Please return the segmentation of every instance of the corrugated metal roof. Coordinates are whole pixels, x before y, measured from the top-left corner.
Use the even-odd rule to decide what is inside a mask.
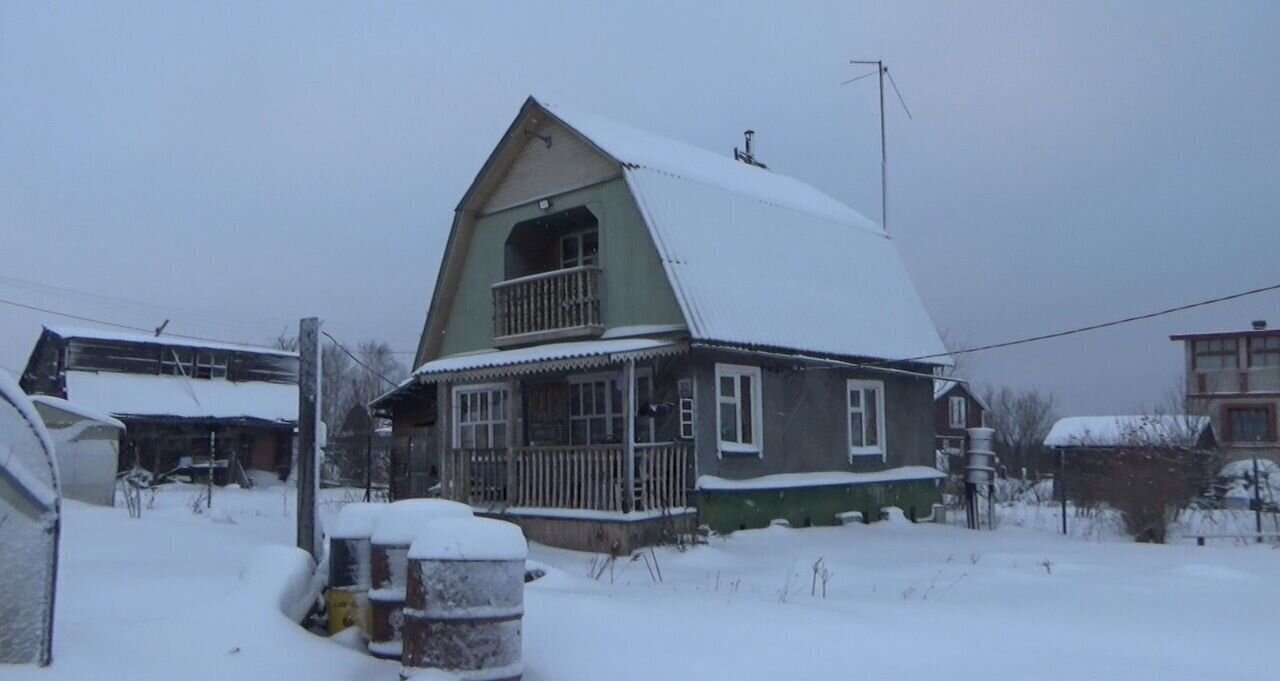
[[[685,348],[683,343],[651,338],[624,338],[547,344],[515,349],[470,353],[445,357],[424,364],[414,372],[415,376],[428,377],[465,373],[471,378],[511,375],[516,367],[553,362],[564,368],[576,368],[614,363],[625,357],[643,357],[679,352]]]
[[[938,355],[928,363],[950,364],[942,342],[919,297],[892,240],[879,227],[850,208],[801,181],[595,116],[545,104],[547,110],[624,166],[626,179],[645,219],[694,339],[888,360]]]

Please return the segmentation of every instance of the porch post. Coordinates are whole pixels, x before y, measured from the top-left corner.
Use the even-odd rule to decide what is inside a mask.
[[[624,435],[625,439],[624,452],[624,477],[623,512],[629,512],[635,510],[635,449],[634,445],[635,437],[635,364],[634,359],[628,359],[625,364],[624,377],[625,386],[623,391]]]
[[[451,387],[449,381],[441,380],[437,383],[437,426],[439,442],[439,466],[441,493],[441,498],[452,499],[451,481],[453,476],[450,467],[452,460],[450,448],[451,432]],[[410,451],[410,460],[412,460],[412,451]]]
[[[516,429],[518,424],[517,413],[519,406],[518,392],[520,385],[518,380],[512,378],[507,381],[507,395],[505,403],[506,415],[505,441],[506,483],[506,506],[513,506],[518,501],[516,497],[517,489],[515,462],[515,447],[518,440],[516,436]]]

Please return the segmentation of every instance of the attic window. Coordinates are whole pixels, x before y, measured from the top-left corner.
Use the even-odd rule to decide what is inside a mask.
[[[596,265],[598,261],[599,240],[598,230],[593,229],[585,231],[566,235],[561,238],[561,268],[566,269],[585,266]]]

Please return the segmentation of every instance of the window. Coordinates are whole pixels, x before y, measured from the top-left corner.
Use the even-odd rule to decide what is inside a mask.
[[[600,444],[618,441],[624,427],[623,416],[621,412],[622,396],[617,382],[609,379],[574,379],[570,386],[570,445]],[[618,439],[614,439],[617,432]]]
[[[694,392],[693,381],[689,379],[679,379],[678,384],[678,402],[680,425],[680,439],[694,439]]]
[[[1267,336],[1249,338],[1249,367],[1271,367],[1280,366],[1280,336]]]
[[[1232,338],[1193,341],[1193,364],[1195,369],[1205,370],[1224,369],[1234,369],[1238,367],[1237,339]]]
[[[227,370],[228,362],[225,356],[221,357],[210,353],[197,353],[195,359],[193,375],[197,378],[225,378],[227,374]]]
[[[719,449],[721,453],[740,453],[761,454],[762,425],[761,410],[761,370],[757,367],[717,364],[715,370],[717,389],[717,426],[719,434]]]
[[[598,230],[589,230],[563,236],[560,241],[561,251],[561,268],[565,269],[598,264]]]
[[[884,417],[884,387],[882,381],[848,380],[847,386],[848,424],[850,456],[861,456],[876,455],[885,457]]]
[[[454,447],[466,449],[483,449],[506,448],[507,408],[507,393],[505,387],[499,385],[460,386],[454,389],[453,398],[454,427],[453,434]]]
[[[1265,407],[1240,407],[1226,409],[1232,442],[1269,442],[1275,439],[1274,433],[1271,428],[1271,411]]]
[[[165,375],[186,376],[192,376],[193,353],[191,351],[177,350],[170,348],[164,348],[161,352],[161,374]]]
[[[570,445],[598,444],[623,442],[626,427],[621,382],[611,377],[596,375],[570,378]],[[637,413],[640,405],[649,404],[653,398],[653,378],[652,369],[636,369],[636,393]],[[637,415],[635,423],[635,443],[650,443],[654,441],[654,418]]]
[[[952,428],[965,428],[967,423],[967,399],[961,396],[954,396],[949,398],[949,423]]]

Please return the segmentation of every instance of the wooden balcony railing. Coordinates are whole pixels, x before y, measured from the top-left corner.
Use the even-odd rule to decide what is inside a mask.
[[[501,282],[492,286],[494,343],[499,346],[543,341],[561,338],[598,335],[603,332],[600,295],[601,270],[596,266],[582,266],[537,274]]]
[[[675,444],[637,445],[635,449],[633,490],[626,490],[625,447],[621,445],[606,445],[516,448],[509,455],[503,449],[452,449],[445,453],[442,470],[442,497],[473,505],[545,508],[619,512],[630,509],[647,510],[687,507],[687,486],[688,446]]]

